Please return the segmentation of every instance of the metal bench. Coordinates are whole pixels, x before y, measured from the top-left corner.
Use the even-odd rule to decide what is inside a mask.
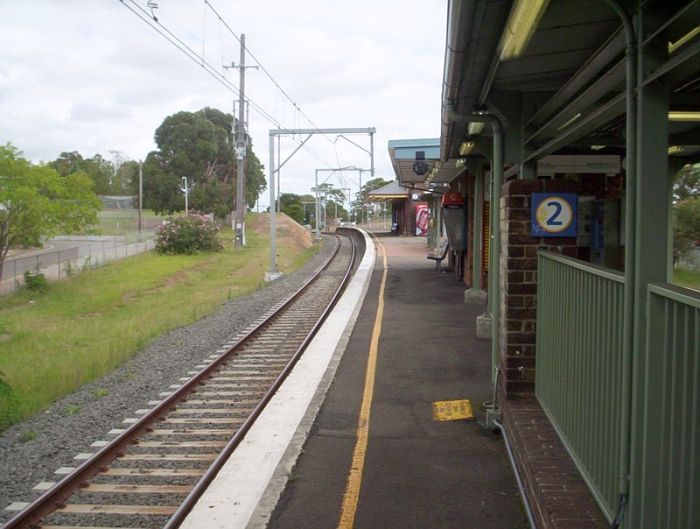
[[[438,247],[438,254],[432,254],[427,256],[427,259],[436,261],[436,270],[439,271],[441,270],[441,263],[446,257],[449,250],[449,243],[446,241],[442,241]],[[439,252],[442,247],[442,251],[440,254]]]

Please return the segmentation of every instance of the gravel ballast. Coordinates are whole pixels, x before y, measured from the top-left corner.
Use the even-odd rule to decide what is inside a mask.
[[[77,467],[82,462],[74,459],[77,454],[98,451],[90,444],[110,439],[109,430],[116,428],[125,428],[124,419],[137,417],[134,412],[139,409],[149,408],[148,401],[163,399],[158,393],[170,391],[168,386],[182,383],[179,379],[200,364],[205,363],[210,356],[276,305],[297,290],[319,265],[327,259],[335,244],[333,238],[325,237],[320,251],[300,269],[271,283],[261,290],[248,296],[231,300],[215,312],[190,325],[176,329],[158,338],[116,370],[58,401],[48,409],[5,431],[0,437],[0,524],[5,522],[15,514],[4,509],[13,502],[30,502],[41,494],[31,489],[40,482],[58,481],[61,476],[54,473],[59,467]]]

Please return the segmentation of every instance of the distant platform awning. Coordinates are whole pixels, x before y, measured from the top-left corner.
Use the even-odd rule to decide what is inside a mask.
[[[369,192],[367,199],[370,202],[377,202],[395,199],[406,199],[408,196],[408,190],[400,185],[396,180],[391,183]]]

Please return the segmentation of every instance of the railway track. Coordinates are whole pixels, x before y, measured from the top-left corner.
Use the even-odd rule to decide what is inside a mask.
[[[32,528],[53,529],[96,528],[175,528],[179,525],[239,443],[294,365],[341,293],[350,276],[355,260],[355,246],[349,237],[339,236],[336,240],[336,247],[327,263],[287,301],[272,309],[262,321],[248,329],[232,348],[220,350],[207,366],[202,366],[168,396],[148,410],[139,410],[143,415],[126,429],[109,432],[117,436],[77,468],[4,525],[3,529]]]

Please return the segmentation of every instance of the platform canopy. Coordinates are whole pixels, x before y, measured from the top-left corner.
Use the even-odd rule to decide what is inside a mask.
[[[625,35],[620,18],[605,0],[529,0],[525,1],[451,0],[449,6],[447,40],[443,79],[441,154],[443,161],[463,157],[464,143],[474,138],[477,152],[490,153],[491,128],[475,122],[450,119],[448,107],[463,117],[485,112],[499,117],[507,131],[504,162],[513,166],[506,176],[518,173],[520,164],[536,161],[550,154],[623,154],[625,146]],[[669,113],[668,136],[669,156],[682,164],[700,161],[700,79],[700,7],[697,2],[662,2],[648,25],[654,28],[645,35],[644,48],[658,47],[658,60],[638,83],[648,87],[660,78],[667,78],[669,86]]]
[[[367,198],[367,202],[378,202],[396,199],[406,199],[408,196],[408,190],[400,185],[398,181],[393,181],[386,185],[369,192]]]
[[[440,158],[440,138],[433,138],[431,139],[411,139],[389,140],[388,145],[389,155],[399,184],[412,186],[412,185],[425,182],[427,176],[433,168],[435,164]]]

